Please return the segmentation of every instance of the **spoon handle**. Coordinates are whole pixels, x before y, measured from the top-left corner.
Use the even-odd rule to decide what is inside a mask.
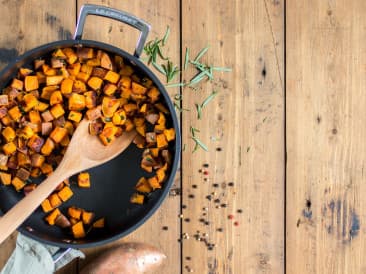
[[[59,183],[71,176],[71,171],[64,168],[58,168],[47,178],[35,189],[27,195],[10,209],[4,216],[0,218],[0,244],[14,231],[29,217],[42,202],[46,198],[52,193]]]

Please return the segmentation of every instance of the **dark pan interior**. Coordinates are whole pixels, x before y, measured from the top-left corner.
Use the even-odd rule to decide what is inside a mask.
[[[80,41],[66,40],[48,44],[32,50],[19,57],[6,67],[0,75],[0,87],[4,88],[14,76],[19,68],[31,63],[37,58],[47,56],[54,50],[58,48],[80,45],[104,50],[112,54],[117,54],[130,61],[135,70],[151,79],[161,92],[171,113],[167,120],[169,127],[174,126],[177,133],[176,140],[169,148],[173,156],[173,163],[168,177],[162,189],[149,194],[147,201],[144,205],[134,205],[128,201],[134,191],[134,187],[138,179],[142,176],[149,177],[149,174],[140,168],[140,163],[142,151],[132,144],[123,153],[113,160],[103,165],[90,170],[92,187],[88,189],[81,189],[73,186],[74,196],[60,207],[61,211],[65,214],[65,209],[72,205],[95,212],[96,217],[106,217],[106,225],[105,229],[92,230],[85,239],[75,240],[67,231],[63,231],[59,228],[47,225],[44,220],[45,214],[39,207],[18,230],[26,235],[43,242],[62,247],[69,247],[80,248],[101,245],[127,235],[141,225],[154,213],[168,193],[174,179],[180,156],[180,137],[178,123],[174,108],[162,84],[148,68],[136,58],[122,50],[100,42],[85,40]],[[0,184],[0,213],[4,213],[23,197],[23,193],[18,193],[11,187],[7,187]],[[70,181],[75,181],[72,177]]]

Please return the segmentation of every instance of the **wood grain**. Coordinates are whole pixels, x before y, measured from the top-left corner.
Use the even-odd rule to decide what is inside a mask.
[[[190,47],[192,60],[204,46],[210,45],[208,53],[202,58],[203,62],[233,68],[231,73],[216,73],[214,82],[206,84],[194,91],[187,88],[183,91],[183,106],[192,110],[183,114],[183,142],[188,146],[183,154],[182,165],[184,217],[183,232],[188,234],[189,239],[183,240],[183,273],[188,273],[191,268],[196,273],[284,273],[284,140],[283,39],[283,1],[231,1],[209,0],[205,1],[182,1],[183,48]],[[220,93],[204,110],[202,120],[198,120],[194,104],[202,102],[214,89]],[[199,150],[192,154],[194,147],[189,130],[191,126],[201,130],[196,136],[210,148],[208,153]],[[184,72],[185,79],[190,79],[194,73],[192,69]],[[207,243],[212,243],[216,246],[211,251]],[[201,241],[197,241],[197,229],[201,237]],[[227,220],[230,214],[234,215],[234,220]]]
[[[177,240],[180,236],[180,220],[178,216],[180,212],[180,196],[169,196],[155,214],[141,227],[127,237],[110,245],[99,248],[83,250],[87,256],[86,260],[79,262],[81,267],[90,261],[103,250],[122,241],[134,241],[145,242],[155,246],[164,252],[168,256],[162,268],[160,268],[158,273],[179,273],[181,262],[180,245]],[[164,34],[168,24],[171,30],[170,37],[166,49],[167,55],[179,66],[180,46],[179,29],[179,0],[163,0],[165,1],[154,0],[144,1],[78,1],[78,9],[83,3],[97,4],[107,6],[128,12],[146,21],[152,26],[152,30],[148,38],[150,40],[156,37],[162,38]],[[90,16],[86,21],[83,39],[90,39],[112,44],[129,52],[133,53],[136,43],[139,32],[119,22],[113,21],[105,18]],[[173,188],[180,188],[180,176],[178,171]],[[168,89],[172,96],[179,91],[176,89]],[[168,226],[168,230],[162,230],[163,226]],[[164,77],[161,78],[164,84]],[[160,75],[155,70],[155,74]]]
[[[366,191],[364,168],[366,159],[365,132],[366,116],[364,91],[366,86],[365,70],[366,58],[365,50],[366,20],[364,14],[366,3],[362,1],[309,1],[287,1],[287,135],[287,273],[333,273],[366,273],[366,262],[363,257],[365,250],[365,231],[364,224],[366,209],[366,202],[364,198]]]
[[[60,2],[56,1],[51,5],[48,5],[49,1],[44,0],[34,1],[16,0],[18,1],[2,1],[0,12],[0,28],[2,32],[7,34],[0,37],[0,67],[2,68],[8,63],[18,56],[26,51],[35,47],[50,42],[70,38],[75,25],[75,8],[74,1],[70,0]],[[0,269],[4,266],[15,246],[16,231],[0,246]]]

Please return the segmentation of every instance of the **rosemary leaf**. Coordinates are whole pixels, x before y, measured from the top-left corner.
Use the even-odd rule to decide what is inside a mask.
[[[218,93],[217,91],[213,91],[202,103],[201,105],[201,109],[205,107],[213,98],[214,100],[214,98]]]
[[[202,105],[196,104],[195,104],[197,112],[197,119],[200,120],[201,120],[202,116]]]
[[[208,51],[209,47],[208,45],[207,47],[203,48],[198,54],[194,60],[195,61],[197,61]]]
[[[184,69],[185,71],[187,68],[187,67],[189,59],[189,50],[190,52],[189,48],[186,48],[185,58]]]
[[[166,75],[166,73],[162,66],[161,66],[158,64],[154,62],[152,62],[152,64],[155,68],[156,69],[161,73],[164,75]]]
[[[191,79],[189,85],[190,83],[190,86],[195,84],[201,81],[206,75],[206,71],[203,71],[199,73]]]
[[[191,137],[195,143],[196,145],[196,146],[194,150],[194,151],[198,150],[196,148],[198,146],[207,152],[208,150],[207,146],[203,143],[196,137]]]
[[[219,71],[230,72],[233,70],[231,68],[223,67],[213,67],[211,68],[215,71]]]
[[[165,85],[166,88],[178,87],[182,87],[185,86],[185,83],[173,83]]]
[[[170,28],[171,27],[167,26],[166,32],[162,40],[162,45],[164,46],[165,45],[170,34]]]

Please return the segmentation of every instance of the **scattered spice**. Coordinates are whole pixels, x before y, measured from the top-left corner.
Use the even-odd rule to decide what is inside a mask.
[[[208,165],[210,164],[207,163],[203,164],[203,166],[204,168],[208,168],[210,166]]]
[[[242,209],[238,209],[237,211],[238,213],[242,213],[244,211]]]
[[[216,151],[221,152],[222,150],[222,148],[221,147],[217,147],[216,150]]]
[[[232,220],[233,218],[234,220],[234,215],[230,214],[229,216],[228,214],[228,219]]]
[[[234,182],[229,182],[228,185],[229,186],[231,187],[234,186]]]
[[[221,228],[217,228],[218,233],[219,232],[223,232],[223,229]]]
[[[219,184],[218,183],[214,183],[213,186],[213,187],[218,188],[219,186]]]
[[[234,224],[234,226],[239,226],[239,222],[237,221],[235,221]]]
[[[209,173],[206,169],[203,173],[204,175],[208,175]]]
[[[189,193],[188,198],[193,199],[195,198],[194,194],[190,194]]]
[[[196,189],[198,187],[195,183],[194,185],[193,183],[192,188]]]
[[[185,218],[184,221],[186,222],[190,222],[190,218]]]
[[[190,256],[186,256],[185,259],[187,260],[191,260],[191,257]]]
[[[167,231],[168,230],[168,226],[163,226],[162,229]]]

